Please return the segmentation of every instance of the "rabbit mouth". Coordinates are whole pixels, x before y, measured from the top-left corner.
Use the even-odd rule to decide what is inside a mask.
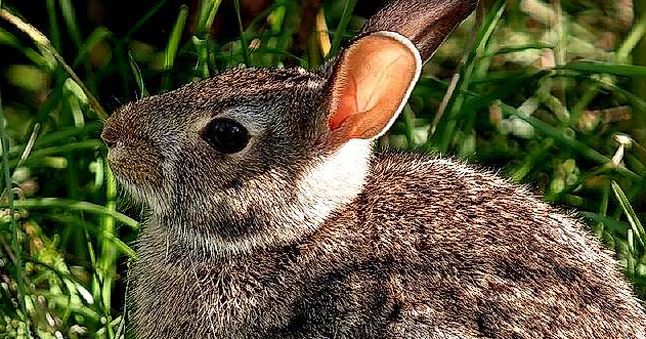
[[[111,164],[110,166],[118,185],[120,195],[132,204],[148,208],[156,214],[160,214],[169,209],[167,207],[169,205],[168,198],[172,195],[168,194],[160,193],[160,189],[161,185],[154,185],[150,183],[155,182],[146,175],[139,174],[137,175],[125,174],[130,172],[119,169]]]

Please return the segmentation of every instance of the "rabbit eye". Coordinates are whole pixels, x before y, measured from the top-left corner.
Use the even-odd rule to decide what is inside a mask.
[[[204,130],[202,134],[203,139],[212,147],[217,151],[228,154],[239,152],[245,148],[249,141],[249,135],[247,130],[242,125],[231,119],[225,118],[219,118],[211,121]]]

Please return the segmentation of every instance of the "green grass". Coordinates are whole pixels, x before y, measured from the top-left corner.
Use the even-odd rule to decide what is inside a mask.
[[[356,1],[323,1],[331,51],[323,50],[317,34],[312,34],[304,50],[294,45],[304,7],[294,0],[276,0],[250,18],[244,15],[243,1],[197,0],[195,9],[160,0],[132,10],[137,19],[125,29],[99,25],[88,20],[84,1],[46,0],[31,10],[16,0],[1,2],[0,35],[0,137],[2,144],[0,195],[0,337],[118,337],[123,330],[123,311],[127,262],[137,258],[129,244],[134,240],[142,210],[121,200],[105,159],[106,151],[99,137],[102,122],[119,104],[168,90],[242,64],[261,67],[301,66],[314,69],[337,51],[361,26],[363,20],[352,14],[359,8]],[[398,122],[380,142],[382,146],[447,154],[502,170],[502,174],[516,182],[528,185],[548,201],[568,209],[578,209],[592,230],[617,256],[640,298],[646,297],[646,233],[643,225],[646,214],[646,97],[643,92],[646,16],[637,17],[633,24],[612,1],[593,2],[561,0],[558,8],[539,1],[495,1],[468,20],[435,55]],[[231,18],[226,29],[233,37],[211,32],[226,16]],[[128,3],[117,1],[120,8],[128,8]]]

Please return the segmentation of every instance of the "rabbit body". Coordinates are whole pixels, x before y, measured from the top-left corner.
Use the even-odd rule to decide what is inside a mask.
[[[419,155],[386,153],[375,156],[363,190],[351,203],[336,212],[311,235],[291,245],[237,256],[209,260],[187,249],[169,246],[174,241],[161,225],[174,220],[151,220],[141,235],[141,259],[133,270],[131,320],[140,338],[645,338],[646,320],[643,310],[618,272],[614,261],[586,231],[581,223],[532,197],[526,190],[507,183],[491,173],[449,160]]]
[[[477,4],[472,0],[394,0],[366,23],[360,37],[321,70],[311,72],[300,69],[238,69],[124,106],[109,118],[102,135],[109,147],[108,161],[119,183],[133,198],[146,204],[150,212],[136,245],[140,258],[130,270],[128,322],[137,338],[504,338],[646,338],[646,315],[611,256],[586,230],[581,222],[539,201],[529,191],[508,183],[488,171],[429,155],[384,153],[372,155],[371,141],[384,134],[400,113],[421,73],[422,64]]]

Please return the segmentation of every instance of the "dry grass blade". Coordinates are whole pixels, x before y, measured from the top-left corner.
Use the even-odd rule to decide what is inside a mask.
[[[27,23],[7,10],[0,8],[0,17],[11,23],[27,35],[42,49],[53,56],[56,61],[81,88],[88,99],[89,103],[100,119],[107,119],[108,116],[106,111],[92,93],[85,85],[84,83],[53,46],[46,36],[33,26]]]

